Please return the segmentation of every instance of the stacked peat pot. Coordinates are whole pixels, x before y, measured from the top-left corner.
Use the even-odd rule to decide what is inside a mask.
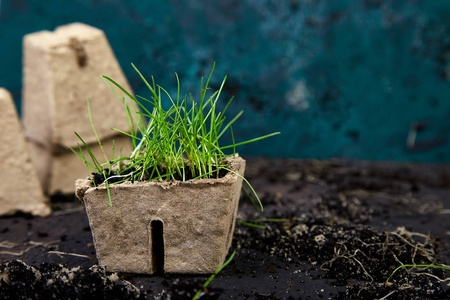
[[[8,215],[13,214],[18,211],[44,216],[50,214],[50,209],[48,201],[43,194],[34,168],[31,162],[30,157],[23,132],[11,94],[7,90],[0,88],[0,105],[1,109],[0,126],[0,215]]]
[[[126,130],[127,126],[122,107],[117,104],[117,98],[99,77],[106,74],[113,77],[125,87],[129,87],[103,31],[80,23],[76,23],[59,27],[53,32],[45,31],[29,34],[24,37],[23,50],[24,55],[23,84],[23,102],[22,107],[24,127],[32,161],[35,166],[44,192],[49,195],[59,192],[66,193],[74,193],[74,180],[87,174],[86,168],[70,150],[69,147],[77,149],[80,142],[74,134],[74,131],[81,135],[90,148],[97,157],[102,157],[100,148],[91,127],[87,107],[87,97],[90,103],[92,114],[97,132],[105,148],[111,152],[113,140],[116,146],[116,154],[122,147],[125,154],[132,147],[127,136],[117,134],[111,127]]]

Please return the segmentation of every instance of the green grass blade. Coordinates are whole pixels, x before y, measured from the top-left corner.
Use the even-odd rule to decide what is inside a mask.
[[[90,106],[89,99],[87,99],[87,103],[88,109],[89,118],[91,126],[92,129],[96,137],[98,143],[100,147],[102,153],[104,157],[105,161],[108,161],[108,159],[103,148],[101,141],[95,129],[93,122]]]
[[[94,169],[100,174],[102,174],[103,170],[103,169],[95,156],[91,151],[90,148],[84,140],[75,132],[75,134],[80,140],[83,144],[85,146],[86,150],[91,158],[92,161],[95,167],[92,169]],[[82,150],[80,146],[79,147],[81,153],[82,151]],[[84,161],[87,162],[87,160]]]
[[[260,225],[249,222],[244,221],[237,219],[236,218],[236,222],[243,225],[250,227],[252,227],[260,229],[264,229],[267,227]]]
[[[115,81],[107,76],[103,76],[101,77],[105,79],[108,80],[104,82],[108,83],[106,84],[111,87],[111,88],[122,102],[122,97],[116,93],[114,89],[110,86],[107,81],[109,81],[110,82],[117,87],[125,94],[131,99],[135,101],[136,101],[136,98],[134,97],[126,90],[119,84]]]
[[[227,261],[223,262],[225,263],[217,269],[214,274],[211,275],[208,279],[203,285],[203,289],[200,290],[194,295],[193,300],[197,300],[198,298],[202,293],[204,288],[206,288],[215,277],[232,261],[235,255],[236,251],[233,251],[233,252]]]
[[[450,266],[440,265],[435,265],[429,264],[431,265],[425,264],[405,264],[396,268],[391,274],[388,278],[385,283],[385,285],[390,286],[393,284],[390,282],[389,281],[396,272],[400,269],[408,267],[414,268],[418,267],[425,268],[435,268],[447,270],[450,270]]]
[[[112,202],[110,190],[108,180],[105,180],[106,187],[108,196],[109,202],[110,207],[112,207]]]
[[[255,219],[250,221],[254,223],[267,222],[287,222],[288,220],[289,219],[279,218],[263,218],[259,219]]]
[[[277,135],[281,133],[282,132],[276,132],[263,136],[249,140],[235,144],[222,147],[220,147],[221,150],[225,149],[232,148],[243,145],[251,143]]]
[[[248,181],[248,180],[238,173],[232,170],[227,168],[222,168],[236,175],[241,178],[244,182],[246,182],[249,187],[252,191],[256,198],[259,205],[261,209],[261,213],[263,210],[263,206],[256,192]]]
[[[150,85],[146,79],[137,68],[134,64],[131,64],[134,69],[137,73],[141,79],[145,84],[147,87],[152,93],[155,98],[156,99],[160,98],[156,93],[154,84],[153,86],[153,87]],[[154,81],[152,82],[154,83]]]
[[[225,126],[218,136],[219,139],[233,123],[243,114],[243,111],[240,111],[229,123]]]
[[[255,209],[258,213],[261,213],[261,211],[258,206],[256,202],[251,195],[247,190],[247,189],[243,188],[245,187],[243,185],[241,189],[243,191],[246,196],[250,201]]]

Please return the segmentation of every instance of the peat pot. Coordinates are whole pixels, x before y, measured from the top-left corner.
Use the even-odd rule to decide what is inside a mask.
[[[242,178],[231,172],[224,177],[217,179],[197,179],[183,182],[179,181],[163,182],[159,181],[141,182],[127,182],[109,186],[112,203],[110,207],[105,183],[94,188],[89,178],[76,180],[76,195],[84,203],[89,220],[99,265],[105,266],[108,271],[150,274],[158,272],[203,274],[215,272],[224,262],[232,240],[242,183]],[[230,169],[243,176],[245,168],[245,160],[238,157],[228,159]]]

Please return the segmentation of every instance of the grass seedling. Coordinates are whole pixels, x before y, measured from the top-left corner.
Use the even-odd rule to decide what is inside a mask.
[[[265,226],[256,224],[251,222],[241,221],[243,220],[236,219],[236,222],[245,226],[261,229],[266,229],[266,227]]]
[[[256,223],[279,222],[285,222],[289,220],[287,219],[269,218],[264,218],[262,219],[255,219],[247,222],[247,221],[238,220],[237,218],[236,222],[238,223],[246,226],[251,227],[262,229],[266,229],[266,226],[260,225]]]
[[[397,271],[403,268],[435,268],[447,270],[450,270],[450,266],[440,265],[418,264],[420,265],[412,264],[405,264],[398,267],[394,270],[386,281],[385,284],[386,286],[390,286],[394,283],[389,282],[389,281]],[[450,278],[447,279],[443,281],[445,281],[450,280]],[[428,273],[424,273],[425,276]]]
[[[197,298],[200,297],[204,291],[204,290],[209,284],[216,276],[216,275],[222,271],[222,269],[226,267],[233,259],[235,255],[236,251],[234,251],[231,255],[228,260],[224,262],[224,264],[217,269],[214,274],[211,275],[208,279],[203,285],[203,289],[198,290],[196,294],[194,295],[193,300],[199,299]]]
[[[81,137],[77,134],[89,155],[85,156],[79,144],[79,152],[72,149],[85,163],[90,173],[93,171],[103,176],[109,192],[109,185],[125,181],[178,180],[184,181],[199,178],[218,178],[225,172],[233,172],[242,178],[249,186],[256,197],[259,206],[263,209],[261,202],[255,191],[245,178],[229,169],[227,158],[236,156],[236,147],[261,140],[279,134],[278,132],[241,142],[235,142],[232,126],[242,114],[242,110],[228,122],[225,114],[233,98],[226,103],[223,110],[219,110],[219,99],[226,81],[226,76],[217,91],[211,92],[209,85],[214,69],[214,65],[207,80],[201,79],[199,100],[195,100],[192,94],[180,97],[180,81],[176,74],[176,78],[178,86],[176,97],[172,97],[165,89],[156,84],[153,76],[149,82],[134,65],[132,65],[150,92],[150,97],[134,96],[111,78],[103,76],[104,80],[123,104],[128,124],[129,133],[116,129],[112,129],[131,138],[133,149],[130,155],[108,160],[94,127],[88,101],[88,108],[91,124],[103,154],[106,163],[100,164]],[[231,132],[232,144],[223,146],[218,141],[227,131]],[[232,149],[232,153],[225,154],[225,149]],[[92,163],[87,160],[90,156]],[[120,92],[126,95],[121,97]]]

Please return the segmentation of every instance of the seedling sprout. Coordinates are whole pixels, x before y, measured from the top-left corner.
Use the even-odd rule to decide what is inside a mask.
[[[75,132],[82,145],[78,145],[78,150],[71,150],[85,162],[94,184],[105,183],[108,190],[109,201],[112,206],[109,190],[109,185],[126,181],[177,180],[185,181],[190,179],[205,178],[218,178],[225,172],[231,172],[242,178],[248,185],[252,191],[262,211],[263,207],[257,194],[247,180],[239,174],[229,169],[226,158],[237,156],[236,147],[264,139],[280,133],[276,132],[241,142],[235,142],[232,126],[244,112],[240,111],[235,117],[228,121],[225,114],[234,97],[227,102],[223,110],[219,110],[219,99],[226,81],[226,75],[218,90],[207,96],[210,89],[209,84],[215,65],[206,81],[202,77],[200,87],[200,98],[197,102],[192,95],[180,96],[180,82],[177,74],[177,92],[175,100],[164,88],[156,84],[153,77],[148,81],[132,63],[133,67],[150,91],[150,98],[145,98],[141,96],[134,96],[111,78],[103,76],[104,81],[114,92],[124,106],[128,125],[128,133],[116,128],[112,129],[131,138],[133,150],[129,156],[114,157],[114,149],[111,159],[107,158],[101,142],[95,130],[88,100],[88,111],[91,125],[104,157],[105,163],[100,164],[98,159],[94,156],[87,143]],[[220,138],[229,131],[231,135],[232,144],[223,146],[219,143]],[[168,109],[163,108],[163,96],[170,105]],[[100,175],[101,180],[93,178],[95,173]],[[89,156],[85,156],[82,146],[83,144]],[[127,97],[120,96],[118,90],[124,93]],[[226,149],[232,149],[232,153],[226,154]]]

